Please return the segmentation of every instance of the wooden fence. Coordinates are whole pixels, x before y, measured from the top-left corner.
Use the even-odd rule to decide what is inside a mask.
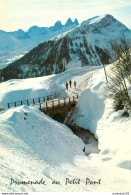
[[[39,109],[44,111],[45,110],[53,109],[53,108],[65,106],[69,104],[74,104],[78,98],[78,95],[70,97],[69,97],[62,99],[53,99],[53,96],[51,95],[48,96],[36,98],[25,100],[18,101],[16,102],[8,103],[8,109],[12,107],[16,107],[18,106],[25,105],[29,106],[31,105],[35,105],[39,107]]]
[[[16,106],[26,105],[30,106],[31,105],[40,104],[41,102],[45,102],[49,101],[53,99],[53,96],[52,95],[48,95],[48,96],[36,98],[25,100],[23,100],[15,102],[8,103],[8,109],[12,107],[18,107]]]

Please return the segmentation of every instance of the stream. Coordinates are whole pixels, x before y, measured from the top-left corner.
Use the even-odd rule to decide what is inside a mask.
[[[81,128],[83,127],[79,127],[76,125],[71,123],[70,119],[69,121],[70,115],[68,117],[66,113],[64,114],[58,113],[56,114],[52,117],[52,118],[57,121],[63,124],[64,124],[71,129],[74,134],[80,138],[81,138],[85,145],[84,149],[83,147],[83,151],[84,151],[86,155],[88,155],[92,153],[98,153],[101,151],[98,148],[98,141],[92,133],[87,129]]]
[[[90,131],[81,127],[79,127],[75,125],[74,126],[68,125],[68,126],[72,131],[75,135],[82,139],[83,143],[84,141],[85,147],[83,148],[83,152],[84,151],[86,155],[88,155],[92,153],[99,153],[100,151],[98,148],[98,141]]]

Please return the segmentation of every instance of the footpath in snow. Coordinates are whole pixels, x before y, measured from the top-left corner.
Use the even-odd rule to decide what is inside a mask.
[[[98,140],[100,153],[92,153],[87,155],[83,152],[84,144],[81,139],[74,135],[71,130],[64,125],[55,121],[38,110],[37,108],[24,106],[7,110],[0,112],[0,178],[1,182],[0,187],[1,191],[87,191],[131,191],[130,185],[131,175],[131,146],[130,142],[131,130],[130,132],[131,122],[130,117],[126,118],[121,117],[122,111],[114,112],[112,105],[112,101],[105,97],[105,77],[103,67],[85,67],[81,68],[74,68],[58,75],[20,80],[11,80],[0,84],[0,106],[7,109],[7,102],[19,101],[25,99],[45,96],[51,94],[56,98],[65,98],[74,94],[74,89],[65,90],[65,83],[71,79],[72,81],[76,80],[77,84],[77,88],[75,92],[79,91],[79,100],[71,116],[70,120],[75,124],[91,131]],[[31,184],[23,185],[16,182],[29,181],[41,181],[45,181],[46,185]],[[79,179],[80,184],[66,184],[66,177],[70,180],[75,179]],[[54,180],[60,183],[56,185],[52,184]],[[88,144],[85,150],[88,151],[90,146]],[[107,72],[111,65],[108,65]],[[98,182],[95,184],[89,182],[91,182]]]

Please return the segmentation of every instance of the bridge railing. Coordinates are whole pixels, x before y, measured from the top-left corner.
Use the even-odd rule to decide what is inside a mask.
[[[75,103],[78,98],[78,95],[70,97],[69,97],[62,99],[53,99],[53,96],[51,95],[43,97],[42,97],[30,99],[24,100],[19,101],[15,102],[8,103],[8,109],[12,107],[17,107],[23,105],[31,106],[32,105],[36,105],[38,106],[40,110],[44,109],[48,110],[46,109],[51,109],[55,107],[62,106],[69,104]]]
[[[41,97],[30,99],[18,101],[9,103],[7,103],[8,109],[12,107],[17,107],[23,105],[27,105],[28,106],[43,103],[41,102],[46,102],[52,100],[53,100],[53,96],[52,95],[48,95],[48,96]]]
[[[39,109],[42,110],[46,110],[61,106],[65,106],[64,105],[66,106],[67,104],[71,104],[76,102],[78,98],[78,95],[70,97],[69,97],[62,99],[54,99],[51,101],[43,102],[39,104]]]

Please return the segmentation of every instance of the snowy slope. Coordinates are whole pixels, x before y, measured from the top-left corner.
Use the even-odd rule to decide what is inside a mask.
[[[98,139],[100,152],[99,154],[92,153],[86,157],[82,150],[84,146],[80,139],[71,133],[70,129],[46,116],[35,108],[23,106],[18,108],[14,108],[0,112],[0,145],[1,157],[0,165],[2,182],[1,187],[2,191],[86,191],[131,191],[130,183],[131,177],[131,146],[130,142],[131,130],[130,132],[131,122],[130,118],[122,118],[121,115],[122,111],[114,112],[112,105],[112,101],[105,97],[105,77],[103,67],[81,67],[72,69],[60,74],[46,77],[20,80],[11,80],[0,84],[2,90],[0,104],[3,107],[6,103],[5,98],[7,97],[8,101],[12,97],[11,102],[19,93],[19,98],[28,96],[33,98],[36,91],[43,95],[47,93],[47,88],[50,92],[53,87],[52,83],[56,85],[56,90],[53,91],[57,98],[79,93],[79,99],[76,107],[71,115],[70,120],[82,127],[90,129]],[[35,181],[43,178],[47,184],[46,186],[40,185],[10,185],[10,179],[11,177],[18,181],[26,181],[30,180]],[[71,79],[77,81],[77,89],[72,88],[65,92],[65,82]],[[78,185],[65,184],[65,178],[80,178],[82,184]],[[97,181],[101,179],[101,185],[86,185],[85,182],[86,177],[93,181]],[[61,185],[52,185],[51,183],[54,179],[61,182]],[[110,65],[106,67],[107,71],[112,67]],[[86,146],[86,152],[89,148],[89,145]],[[44,83],[43,88],[40,82]]]
[[[83,67],[81,68],[73,68],[60,74],[56,75],[47,76],[43,77],[32,78],[26,79],[16,79],[7,81],[0,84],[0,106],[6,108],[7,108],[7,103],[24,100],[30,99],[47,96],[48,95],[53,95],[54,98],[64,98],[68,96],[68,92],[66,91],[65,90],[65,83],[77,75],[78,77],[77,79],[79,80],[79,77],[84,77],[83,76],[83,74],[98,69],[103,67]],[[74,90],[72,92],[71,90],[69,96],[73,96],[74,92],[76,93]],[[76,92],[79,93],[79,92],[80,91]]]
[[[70,20],[68,19],[65,25],[62,25],[60,21],[58,21],[52,26],[48,28],[49,27],[43,27],[33,26],[26,31],[26,32],[20,29],[18,31],[8,32],[7,32],[0,30],[0,69],[5,67],[10,63],[21,57],[26,53],[36,46],[42,42],[46,41],[60,34],[68,31],[77,26],[78,26],[79,22],[78,24],[77,18],[73,23],[71,19]]]
[[[33,186],[10,185],[11,179],[12,178],[16,181],[31,181],[42,180],[40,179],[46,180],[46,184],[51,183],[53,179],[63,179],[64,171],[60,168],[61,164],[65,165],[73,162],[74,156],[79,155],[85,156],[82,150],[85,147],[81,140],[72,133],[70,129],[63,125],[56,122],[42,113],[36,109],[22,106],[22,107],[15,109],[11,109],[6,112],[0,113],[0,153],[1,159],[0,164],[1,174],[0,179],[2,182],[0,185],[0,190],[3,191],[32,191],[36,190],[49,191],[53,191],[57,188],[49,185],[43,187],[39,185]]]
[[[124,37],[128,42],[131,41],[131,32],[125,25],[121,23],[112,16],[110,15],[105,15],[101,17],[96,17],[83,22],[82,24],[75,28],[52,39],[39,45],[24,56],[18,60],[13,63],[3,71],[1,73],[5,80],[17,78],[25,78],[29,77],[29,70],[28,65],[31,64],[31,68],[33,77],[45,75],[50,75],[56,73],[64,72],[67,69],[75,67],[88,66],[98,66],[104,64],[110,64],[114,59],[114,51],[110,43],[111,41],[116,42],[117,45],[122,44],[120,40]]]

